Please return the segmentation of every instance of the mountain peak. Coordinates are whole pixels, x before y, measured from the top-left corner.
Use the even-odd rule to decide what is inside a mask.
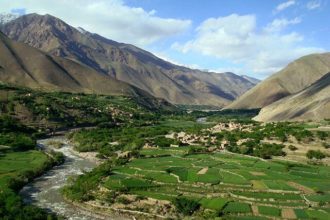
[[[17,19],[20,15],[16,14],[6,13],[0,13],[0,25],[3,25],[13,20]]]

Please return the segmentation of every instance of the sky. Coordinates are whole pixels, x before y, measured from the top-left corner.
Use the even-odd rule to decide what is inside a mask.
[[[173,0],[19,0],[0,0],[0,13],[9,13],[24,14],[33,13],[53,15],[76,27],[81,27],[87,30],[120,42],[133,44],[151,52],[167,61],[193,68],[217,72],[233,72],[263,79],[281,69],[294,60],[302,56],[313,53],[320,53],[330,51],[330,43],[328,39],[330,34],[330,0]]]

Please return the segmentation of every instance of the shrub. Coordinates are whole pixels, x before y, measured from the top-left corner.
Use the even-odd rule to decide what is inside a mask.
[[[330,136],[329,135],[327,132],[323,131],[317,131],[316,133],[319,139],[323,140],[327,140],[325,139]]]
[[[192,215],[198,208],[199,210],[200,204],[196,201],[188,198],[182,197],[177,197],[173,202],[173,203],[178,211],[185,215]]]
[[[292,151],[296,151],[298,148],[297,147],[293,145],[289,145],[288,148]]]
[[[315,159],[313,158],[320,160],[324,159],[326,156],[324,153],[319,150],[315,151],[317,150],[310,150],[306,153],[306,157],[309,159]]]
[[[330,143],[322,143],[322,146],[327,149],[329,149],[330,147]]]
[[[117,200],[118,203],[125,204],[126,205],[130,203],[130,200],[125,197],[118,197]]]

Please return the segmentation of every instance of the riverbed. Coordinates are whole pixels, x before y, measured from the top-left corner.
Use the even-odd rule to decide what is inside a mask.
[[[46,151],[52,148],[47,144],[51,141],[61,141],[64,145],[58,149],[52,149],[56,151],[61,152],[65,155],[66,159],[62,165],[55,167],[30,183],[25,186],[20,192],[21,195],[25,203],[32,204],[56,214],[64,217],[70,220],[79,220],[102,219],[124,219],[119,217],[108,217],[100,216],[94,213],[86,211],[66,202],[61,194],[61,188],[66,185],[68,180],[72,177],[81,174],[85,171],[89,171],[98,165],[96,162],[87,158],[80,157],[73,149],[73,148],[64,136],[62,137],[53,137],[48,139],[38,140],[38,145],[42,150]]]

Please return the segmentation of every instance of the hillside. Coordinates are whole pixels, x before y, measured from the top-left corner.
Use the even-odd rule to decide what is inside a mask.
[[[330,72],[324,76],[316,82],[307,88],[296,94],[289,96],[263,108],[259,114],[255,119],[259,121],[274,121],[297,120],[311,120],[330,119]]]
[[[324,75],[330,71],[330,53],[325,53],[323,54],[314,54],[303,57],[291,63],[280,72],[276,73],[267,79],[263,81],[243,95],[227,107],[229,109],[246,109],[261,108],[270,104],[282,98],[298,92],[306,88],[319,79]]]
[[[152,98],[153,97],[141,90],[130,85],[103,74],[101,74],[90,68],[74,61],[49,55],[39,50],[24,44],[15,42],[9,39],[4,34],[0,33],[0,81],[21,86],[52,91],[80,92],[87,93],[93,93],[111,95],[144,96]]]
[[[148,92],[154,96],[162,98],[173,103],[184,104],[198,104],[223,106],[228,104],[233,100],[254,86],[252,82],[234,74],[222,73],[218,74],[199,71],[175,65],[161,59],[146,51],[132,45],[120,43],[107,39],[99,35],[87,32],[81,28],[77,29],[50,15],[29,14],[21,17],[6,24],[2,27],[2,31],[13,40],[26,43],[53,55],[67,58],[81,62],[99,72],[135,86]]]

